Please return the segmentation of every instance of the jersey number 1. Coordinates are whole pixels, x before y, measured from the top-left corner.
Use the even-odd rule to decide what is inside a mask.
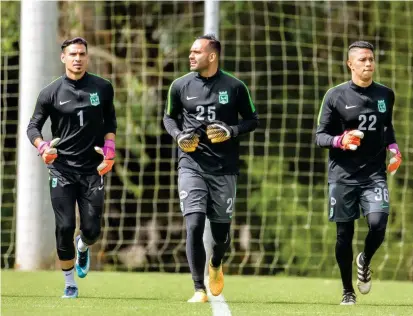
[[[83,120],[83,111],[82,110],[78,112],[77,116],[79,116],[80,124],[80,126],[83,126],[84,121]]]

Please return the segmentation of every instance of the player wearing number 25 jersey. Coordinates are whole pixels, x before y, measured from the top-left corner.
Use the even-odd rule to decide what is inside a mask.
[[[174,81],[169,89],[165,117],[166,127],[175,139],[181,131],[177,125],[178,115],[182,116],[179,123],[184,131],[189,130],[198,135],[200,140],[196,150],[192,152],[186,152],[180,148],[179,153],[179,166],[210,174],[222,175],[237,174],[239,170],[239,140],[238,136],[252,131],[256,128],[258,120],[256,110],[247,88],[243,82],[219,68],[211,77],[203,77],[199,72],[192,72]],[[216,121],[224,122],[227,126],[230,136],[225,142],[212,142],[208,140],[207,125]],[[243,120],[239,122],[239,113]]]
[[[78,296],[78,290],[74,277],[74,264],[79,277],[83,278],[87,275],[90,263],[89,246],[95,243],[100,236],[104,197],[104,180],[103,175],[110,171],[114,163],[115,151],[116,116],[113,103],[114,91],[110,82],[99,77],[86,72],[88,61],[87,42],[80,37],[65,41],[62,45],[61,61],[65,64],[65,74],[51,83],[40,92],[33,115],[28,126],[27,132],[29,140],[36,148],[49,169],[51,203],[55,214],[57,252],[65,280],[65,288],[63,298],[74,298]],[[76,238],[77,259],[75,264],[75,249],[73,239],[76,226],[76,217],[75,212],[76,202],[79,208],[81,233]],[[44,141],[41,131],[47,118],[50,118],[53,141]]]
[[[401,163],[401,155],[396,142],[392,119],[395,94],[391,89],[373,81],[373,73],[375,69],[373,46],[367,42],[360,41],[350,44],[347,64],[352,74],[352,80],[328,90],[323,100],[318,120],[316,135],[316,144],[329,149],[329,169],[328,174],[329,196],[329,220],[335,222],[337,227],[336,258],[340,269],[343,286],[342,306],[355,304],[356,298],[352,282],[352,240],[354,232],[354,221],[360,217],[360,209],[367,220],[369,227],[364,249],[357,257],[357,284],[360,292],[366,295],[371,289],[370,262],[374,254],[384,240],[390,206],[386,174],[386,148],[393,156],[387,169],[390,174],[394,174]]]
[[[235,203],[237,175],[239,170],[239,136],[255,130],[258,124],[258,117],[247,87],[243,82],[222,70],[218,67],[221,44],[213,35],[205,35],[198,38],[192,45],[189,57],[191,73],[175,80],[169,89],[164,118],[164,124],[167,131],[176,141],[179,147],[178,184],[181,210],[185,218],[187,231],[187,254],[196,293],[188,302],[206,302],[207,298],[204,282],[204,270],[206,259],[210,260],[209,267],[209,287],[213,295],[218,295],[222,292],[224,284],[222,269],[222,260],[230,242],[230,224]],[[206,216],[210,220],[212,234],[214,241],[211,258],[207,258],[203,243],[203,235]],[[240,122],[239,115],[243,118]]]

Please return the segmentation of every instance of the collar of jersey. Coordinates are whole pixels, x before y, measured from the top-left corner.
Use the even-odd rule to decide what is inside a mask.
[[[375,82],[373,81],[372,80],[372,84],[367,87],[363,87],[356,85],[351,79],[350,82],[350,87],[354,90],[360,92],[364,92],[370,89],[374,86]]]
[[[210,77],[204,77],[199,74],[198,72],[196,76],[196,77],[204,81],[212,81],[219,77],[219,76],[221,72],[221,71],[219,68],[216,73]]]
[[[69,78],[65,73],[63,76],[63,78],[65,81],[74,85],[78,85],[81,84],[86,81],[86,80],[88,76],[88,74],[89,73],[85,72],[84,76],[78,80],[74,80]]]

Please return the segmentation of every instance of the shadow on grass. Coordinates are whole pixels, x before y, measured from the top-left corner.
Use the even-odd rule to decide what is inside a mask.
[[[276,304],[285,305],[321,305],[334,306],[338,306],[341,304],[337,303],[325,302],[320,302],[312,303],[303,301],[299,302],[295,301],[259,301],[237,300],[226,300],[227,305],[228,304],[271,304],[278,305]],[[389,307],[413,307],[413,303],[409,304],[407,303],[402,304],[392,303],[358,303],[355,305],[362,306],[371,306],[378,307],[376,306]]]
[[[146,301],[144,300],[152,301],[156,301],[160,300],[165,301],[175,301],[173,300],[164,298],[142,297],[129,297],[125,296],[121,297],[109,297],[87,296],[83,296],[83,295],[76,298],[76,300],[83,299],[89,299],[110,300],[133,300]],[[62,299],[58,296],[50,295],[20,295],[6,294],[2,294],[2,297],[6,298],[51,298]],[[72,300],[70,299],[64,299],[67,300]]]
[[[339,303],[327,302],[320,302],[312,303],[304,301],[263,301],[241,300],[230,300],[226,299],[225,301],[214,301],[214,303],[224,303],[233,305],[240,304],[258,304],[281,305],[309,305],[332,306],[339,306]],[[88,299],[91,300],[132,300],[141,301],[166,301],[183,302],[187,300],[173,299],[162,297],[157,298],[151,297],[134,297],[130,296],[114,297],[85,296],[84,296],[79,296],[76,300]],[[413,307],[413,303],[405,303],[401,304],[395,303],[357,303],[357,306],[385,307]],[[58,296],[50,295],[24,295],[2,294],[2,298],[49,298],[62,299]]]

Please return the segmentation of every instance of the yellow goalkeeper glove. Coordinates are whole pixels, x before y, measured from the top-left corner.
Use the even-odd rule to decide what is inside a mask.
[[[207,126],[207,130],[206,130],[208,138],[210,139],[212,143],[218,143],[223,142],[229,139],[234,136],[233,133],[234,135],[233,129],[225,123],[221,121],[212,121],[211,124]]]
[[[198,146],[199,142],[199,136],[195,131],[194,129],[186,129],[178,134],[176,138],[177,143],[181,150],[185,152],[194,152]]]

